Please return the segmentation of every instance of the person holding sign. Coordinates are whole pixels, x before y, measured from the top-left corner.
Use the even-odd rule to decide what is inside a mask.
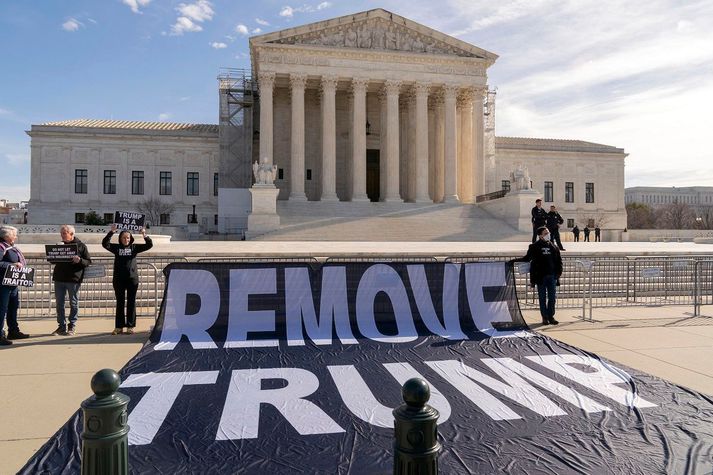
[[[153,244],[151,238],[146,235],[145,228],[140,230],[146,244],[134,244],[134,238],[130,231],[124,230],[119,233],[118,244],[110,243],[111,238],[118,228],[117,224],[113,224],[111,229],[102,241],[102,246],[114,255],[113,277],[112,281],[116,298],[115,328],[111,334],[115,335],[120,334],[126,328],[126,333],[131,334],[136,324],[135,300],[139,284],[139,280],[136,259],[137,255],[152,248]]]
[[[19,298],[18,287],[15,285],[0,285],[0,346],[7,346],[12,344],[12,340],[29,338],[29,335],[21,332],[18,325],[17,316],[19,305]],[[10,226],[0,226],[0,252],[2,256],[0,260],[0,275],[4,276],[9,267],[20,269],[26,266],[26,261],[21,251],[14,245],[17,238],[17,228]],[[6,318],[8,329],[7,335],[3,332]]]
[[[84,271],[92,262],[86,245],[75,237],[75,227],[65,224],[60,227],[60,234],[64,245],[72,244],[77,246],[77,255],[72,256],[68,262],[57,262],[53,272],[53,279],[55,287],[55,295],[58,326],[53,335],[75,335],[79,306],[79,291],[84,275]],[[69,296],[70,306],[69,325],[66,324],[64,303],[66,294]]]

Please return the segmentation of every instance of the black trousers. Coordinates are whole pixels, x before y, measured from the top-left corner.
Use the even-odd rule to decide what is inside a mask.
[[[133,328],[136,324],[136,297],[138,284],[131,281],[114,281],[113,284],[116,300],[115,328],[122,328],[126,327]]]
[[[550,231],[552,243],[553,241],[561,251],[564,249],[562,244],[560,235],[559,230],[558,228],[548,228],[549,232]]]

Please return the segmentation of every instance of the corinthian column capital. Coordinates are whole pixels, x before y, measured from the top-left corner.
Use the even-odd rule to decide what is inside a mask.
[[[258,75],[258,85],[261,92],[265,89],[273,89],[275,80],[275,72],[260,72]]]
[[[299,74],[293,73],[289,75],[290,84],[292,89],[304,89],[306,85],[307,79],[307,74]]]

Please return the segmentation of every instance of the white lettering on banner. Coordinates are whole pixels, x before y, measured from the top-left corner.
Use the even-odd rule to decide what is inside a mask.
[[[410,283],[419,314],[426,327],[435,334],[451,340],[462,340],[467,338],[460,327],[458,304],[458,295],[460,271],[460,264],[444,264],[442,303],[443,307],[443,325],[438,319],[429,288],[424,265],[408,265],[407,269]]]
[[[151,443],[166,418],[178,395],[184,385],[215,384],[219,371],[200,371],[196,372],[154,373],[135,374],[131,375],[121,384],[120,388],[150,387],[132,410],[128,418],[128,424],[131,429],[128,437],[129,445],[146,445]]]
[[[346,432],[318,406],[304,398],[314,393],[319,388],[319,380],[312,372],[298,368],[281,368],[234,370],[215,440],[253,439],[258,437],[261,404],[269,404],[279,411],[292,426],[302,435],[338,433]],[[263,379],[283,379],[288,383],[280,389],[262,389]]]
[[[131,256],[132,254],[132,249],[130,248],[123,248],[118,249],[118,255],[121,256]]]
[[[507,286],[505,264],[501,262],[476,263],[465,264],[465,277],[468,303],[476,329],[492,337],[528,337],[531,333],[523,331],[499,331],[492,327],[491,322],[512,322],[512,317],[509,310],[507,301],[496,301],[486,302],[483,293],[483,287]]]
[[[319,389],[320,381],[314,373],[301,368],[257,368],[233,370],[215,440],[253,439],[258,437],[261,404],[271,404],[301,435],[341,433],[346,431],[316,404],[306,399]],[[482,362],[507,383],[500,381],[456,360],[424,362],[494,420],[514,420],[523,418],[490,393],[486,388],[544,417],[568,415],[557,404],[529,384],[526,379],[588,413],[604,412],[611,409],[544,375],[510,358],[482,358]],[[129,416],[129,445],[144,445],[152,443],[184,385],[215,384],[219,371],[198,371],[193,372],[151,373],[130,375],[122,384],[122,388],[150,387],[148,391],[141,397]],[[528,358],[627,407],[648,408],[657,406],[614,384],[631,384],[629,375],[620,369],[584,355],[556,355],[527,357]],[[358,419],[379,427],[393,428],[391,409],[380,404],[354,365],[333,365],[326,367],[346,408]],[[395,362],[382,364],[400,385],[413,377],[425,378],[408,363]],[[432,385],[430,404],[440,412],[439,425],[449,420],[452,410],[449,401]],[[263,380],[283,380],[287,384],[277,389],[263,389]],[[581,371],[571,365],[583,365],[596,370],[592,372]]]
[[[480,386],[481,384],[509,399],[545,417],[566,415],[566,412],[532,386],[517,376],[509,384],[499,381],[456,360],[425,362],[434,370],[468,398],[494,420],[505,420],[520,419],[520,416]]]
[[[388,343],[402,343],[412,341],[418,337],[411,312],[408,296],[404,285],[398,272],[390,266],[383,264],[377,264],[368,268],[361,277],[357,290],[356,305],[357,324],[361,333],[365,337],[376,341]],[[376,324],[374,305],[375,296],[383,291],[390,299],[398,333],[394,335],[385,335],[380,332]]]
[[[615,385],[620,384],[631,385],[631,376],[624,371],[614,366],[592,357],[584,355],[571,355],[556,354],[552,355],[528,356],[528,359],[547,368],[552,371],[574,381],[615,401],[625,406],[638,408],[657,407],[652,403],[645,400],[636,393]],[[594,371],[587,372],[580,369],[574,365],[585,366]]]
[[[322,274],[322,284],[320,298],[319,320],[317,320],[308,268],[285,268],[285,289],[287,342],[289,346],[305,345],[304,336],[302,332],[303,326],[311,340],[318,345],[332,345],[333,323],[336,328],[336,332],[342,344],[358,344],[352,333],[349,321],[349,312],[346,285],[346,267],[324,267]]]
[[[248,310],[249,296],[254,295],[276,294],[276,268],[263,268],[261,269],[230,269],[229,317],[228,330],[224,348],[263,347],[278,346],[278,339],[262,339],[248,340],[248,333],[253,332],[275,332],[275,310]]]
[[[154,350],[173,350],[184,334],[194,349],[218,349],[207,331],[215,322],[218,316],[220,307],[220,290],[216,277],[209,271],[199,270],[175,269],[170,272],[168,289],[166,291],[166,302],[160,340],[155,346]],[[197,295],[200,299],[200,306],[198,312],[190,315],[186,315],[186,303],[188,295]]]
[[[549,392],[589,413],[593,413],[605,411],[610,411],[610,409],[562,384],[557,382],[518,362],[510,358],[493,358],[481,360],[496,373],[508,381],[512,381],[519,380],[518,375],[528,380]]]
[[[353,365],[335,365],[327,367],[342,399],[349,410],[360,419],[368,423],[379,427],[392,428],[394,424],[393,409],[378,402],[367,384]],[[401,386],[411,377],[426,379],[408,363],[387,363],[383,364]],[[452,411],[450,405],[443,395],[431,384],[431,397],[428,403],[440,412],[438,424],[446,423]],[[398,390],[399,386],[393,385],[394,389]]]

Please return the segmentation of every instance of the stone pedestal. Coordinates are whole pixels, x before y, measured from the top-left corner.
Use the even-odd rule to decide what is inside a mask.
[[[249,190],[251,194],[252,200],[251,210],[248,216],[246,238],[247,239],[269,232],[279,229],[280,221],[279,216],[276,212],[276,203],[279,190],[273,185],[263,185],[255,184]]]
[[[535,200],[541,196],[541,192],[531,189],[510,192],[503,198],[481,203],[477,205],[492,215],[502,219],[510,225],[522,232],[532,233],[531,211],[535,204]]]

